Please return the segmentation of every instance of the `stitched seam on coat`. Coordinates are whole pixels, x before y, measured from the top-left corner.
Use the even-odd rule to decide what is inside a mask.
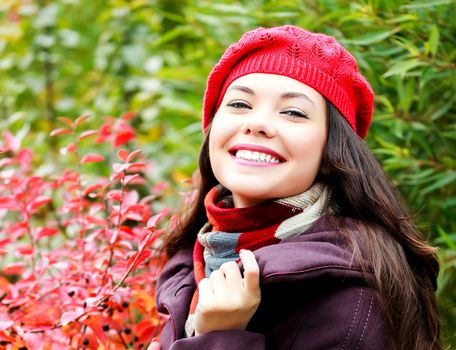
[[[343,350],[347,344],[348,339],[352,331],[356,319],[357,313],[358,315],[359,308],[363,293],[363,289],[361,289],[361,290],[358,301],[353,318],[351,323],[350,328],[345,338],[344,344],[343,345],[341,349]]]
[[[302,270],[294,271],[288,271],[272,273],[264,276],[263,280],[273,277],[284,275],[295,275],[318,270],[334,268],[337,269],[347,270],[358,271],[362,271],[362,269],[361,269],[339,265],[323,265],[325,266],[320,266]]]
[[[177,332],[174,318],[170,311],[169,307],[166,305],[164,305],[164,306],[168,312],[168,313],[170,317],[172,330],[173,332],[173,338],[172,340],[173,342],[176,341],[177,337]]]
[[[370,316],[373,303],[373,301],[374,297],[372,295],[371,300],[369,307],[368,312],[364,325],[360,338],[355,349],[355,350],[358,349],[359,345],[360,345],[364,335]]]

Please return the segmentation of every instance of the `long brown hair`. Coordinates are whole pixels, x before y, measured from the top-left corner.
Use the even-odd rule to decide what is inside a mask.
[[[328,140],[324,153],[320,172],[317,180],[326,184],[331,191],[331,207],[341,219],[337,228],[346,238],[353,250],[354,260],[363,266],[367,281],[376,292],[390,331],[391,341],[390,347],[399,350],[422,349],[440,349],[439,322],[435,297],[436,281],[439,268],[435,248],[428,245],[420,236],[400,196],[367,146],[354,132],[336,108],[328,101]],[[197,197],[183,219],[182,225],[169,235],[165,243],[165,250],[170,257],[181,248],[193,246],[196,234],[206,221],[204,202],[205,195],[217,182],[211,168],[208,152],[209,129],[200,153],[199,162],[200,181]],[[356,231],[344,225],[347,217],[357,226]]]

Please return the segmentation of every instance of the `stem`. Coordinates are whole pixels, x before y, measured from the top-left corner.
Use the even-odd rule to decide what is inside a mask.
[[[144,246],[138,253],[134,260],[130,265],[128,269],[117,284],[110,293],[112,296],[122,284],[131,272],[137,261],[141,256],[142,253],[147,246],[155,231],[150,231]],[[98,300],[91,308],[85,311],[80,315],[70,322],[76,322],[84,316],[88,314],[99,307],[103,302],[106,297],[104,296]],[[63,327],[60,321],[54,325],[50,330],[55,329]],[[29,333],[37,333],[42,331],[31,330]]]
[[[55,124],[55,118],[54,95],[54,83],[52,79],[53,67],[52,62],[48,59],[51,54],[49,49],[44,49],[44,57],[43,64],[45,79],[45,87],[46,85],[45,94],[45,98],[46,112],[47,118],[49,122],[50,128],[52,130]],[[46,30],[50,32],[50,29]]]
[[[49,205],[51,213],[53,213],[53,215],[57,223],[57,225],[61,233],[62,233],[66,240],[69,240],[70,238],[65,228],[62,223],[61,217],[57,214],[57,210],[56,209],[53,201],[52,201],[47,205]]]
[[[127,172],[123,171],[123,176],[120,180],[121,186],[121,196],[119,205],[119,209],[117,222],[115,228],[114,226],[114,230],[118,231],[120,227],[121,222],[122,210],[122,206],[125,193],[125,187],[122,182],[126,173]],[[114,249],[113,244],[111,244],[110,240],[108,240],[109,248],[110,250],[108,264],[107,264],[103,273],[102,284],[103,285],[105,284],[108,271],[109,267],[111,266],[113,257]]]
[[[84,240],[85,222],[83,212],[83,205],[84,201],[82,191],[82,186],[81,179],[82,171],[80,162],[79,147],[79,143],[76,136],[76,131],[73,127],[73,133],[75,148],[75,154],[77,163],[78,183],[78,194],[80,203],[78,215],[78,219],[80,224],[79,238],[80,236],[82,246],[81,247],[82,261],[82,265],[84,265],[85,259],[85,245]]]
[[[34,238],[30,227],[28,223],[27,226],[27,233],[30,240],[32,250],[31,261],[32,265],[32,269],[35,273],[35,251],[36,247]],[[29,216],[27,212],[25,216],[25,220],[29,223]]]
[[[31,216],[27,209],[27,205],[22,200],[23,212],[23,217],[25,221],[27,224],[27,234],[29,238],[32,250],[31,260],[32,268],[33,272],[35,272],[35,268],[36,264],[35,257],[36,246],[32,231],[30,226],[31,220]]]
[[[117,330],[118,335],[122,343],[126,349],[128,349],[128,345],[127,344],[123,338],[121,332],[122,331]]]
[[[116,292],[117,290],[122,284],[128,276],[133,269],[136,263],[141,256],[142,253],[147,246],[154,233],[153,231],[150,231],[145,244],[144,245],[144,246],[140,251],[139,250],[137,255],[133,261],[130,265],[128,269],[124,274],[121,279],[114,288],[113,287],[112,293]]]

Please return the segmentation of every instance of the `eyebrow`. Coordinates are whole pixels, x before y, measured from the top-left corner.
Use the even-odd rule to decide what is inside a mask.
[[[281,98],[303,98],[310,102],[315,108],[316,106],[314,102],[310,97],[303,93],[293,92],[288,92],[281,95]]]
[[[231,86],[227,91],[233,90],[237,90],[250,94],[255,95],[254,91],[253,90],[249,88],[244,86],[234,85],[235,86]]]
[[[281,94],[280,98],[303,98],[310,102],[315,108],[316,106],[314,102],[310,97],[303,93],[293,92],[288,92]],[[232,90],[236,90],[244,92],[255,96],[255,92],[251,89],[245,86],[236,85],[229,87],[228,91]]]

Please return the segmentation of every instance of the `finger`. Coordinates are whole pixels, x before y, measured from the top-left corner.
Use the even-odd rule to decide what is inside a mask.
[[[244,268],[244,287],[247,292],[256,293],[259,291],[259,267],[254,254],[248,250],[240,250],[240,258]]]
[[[213,270],[209,277],[209,278],[212,288],[214,292],[215,293],[219,292],[225,289],[226,289],[226,280],[224,275],[222,271],[218,270]]]
[[[148,347],[147,350],[161,350],[161,346],[158,341],[154,340],[152,340],[152,341]]]
[[[229,289],[242,287],[243,285],[242,275],[241,275],[238,264],[236,262],[232,261],[228,262],[221,265],[220,270],[224,275],[225,276],[226,284],[227,288]]]
[[[199,298],[202,299],[210,297],[214,293],[211,282],[210,282],[208,278],[204,278],[199,282],[198,286]]]

